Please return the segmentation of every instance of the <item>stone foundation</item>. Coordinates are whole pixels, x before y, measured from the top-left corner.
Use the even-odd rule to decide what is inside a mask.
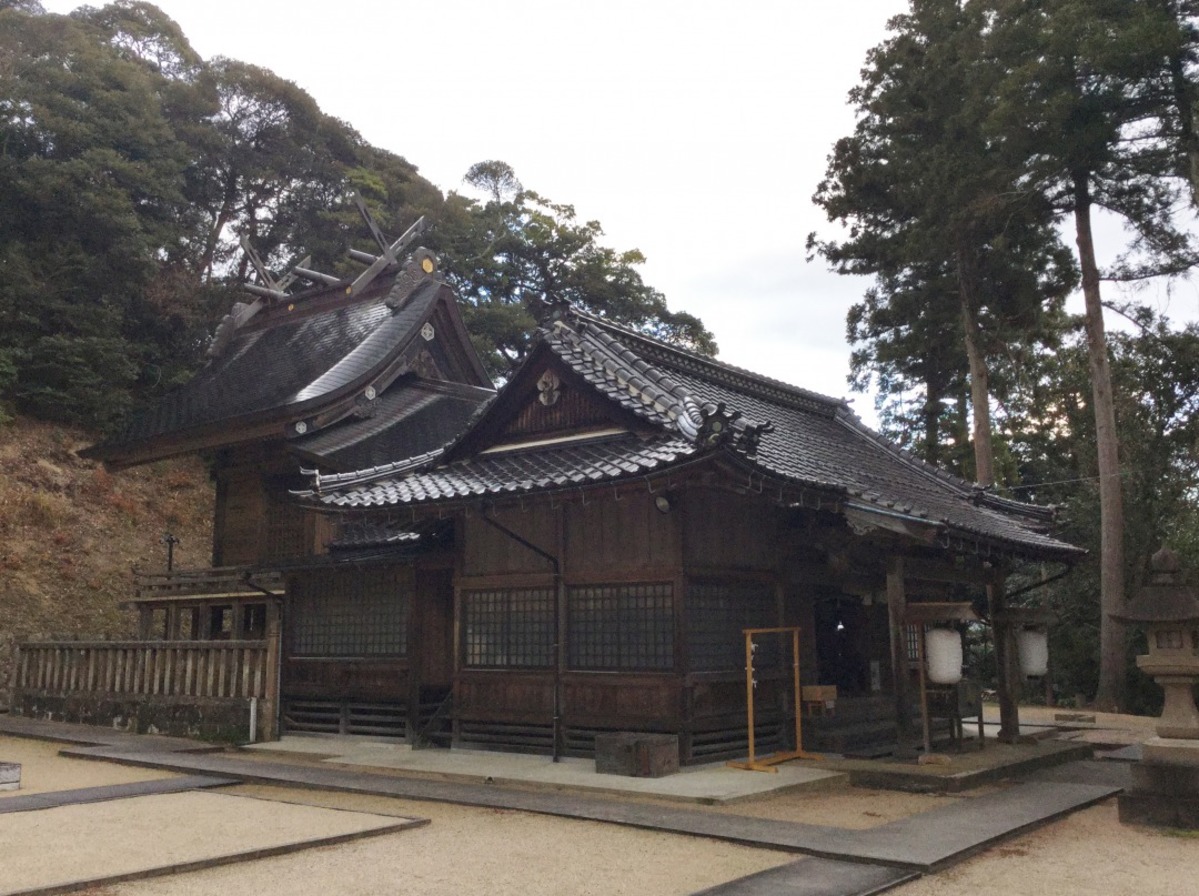
[[[1199,830],[1199,741],[1162,738],[1154,738],[1143,745],[1143,760],[1131,766],[1133,786],[1118,797],[1119,818],[1122,822],[1183,829]]]
[[[660,777],[679,772],[679,747],[677,735],[624,732],[597,734],[595,740],[596,773],[613,774],[637,777]]]
[[[95,725],[138,734],[157,734],[228,743],[243,743],[249,740],[250,708],[248,699],[224,700],[196,698],[144,697],[140,699],[118,699],[77,695],[68,697],[22,694],[12,709],[15,714],[31,718]],[[264,706],[259,704],[260,721]]]

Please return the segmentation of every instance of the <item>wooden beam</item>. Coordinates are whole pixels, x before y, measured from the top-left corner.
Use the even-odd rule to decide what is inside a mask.
[[[875,530],[901,536],[924,545],[933,545],[939,532],[939,528],[937,524],[861,506],[846,506],[842,511],[846,521],[855,534],[862,535]]]
[[[426,230],[426,219],[422,216],[398,239],[389,246],[384,245],[384,253],[376,258],[365,271],[358,276],[348,290],[349,294],[356,295],[366,288],[378,275],[390,265],[397,263],[399,254],[418,236]]]
[[[358,209],[362,218],[367,225],[376,243],[384,254],[389,254],[389,244],[363,199],[359,193],[356,191],[351,194],[351,198]]]
[[[298,276],[308,281],[329,286],[336,285],[342,282],[344,278],[326,274],[308,268],[302,265],[297,265],[292,268],[292,272]]]
[[[973,568],[961,568],[936,560],[916,558],[908,558],[905,567],[906,578],[910,581],[914,580],[932,582],[986,586],[995,582],[999,575],[995,569],[981,566]]]
[[[261,257],[251,244],[247,236],[242,235],[239,240],[239,244],[257,273],[265,289],[263,294],[270,295],[274,293],[282,294],[282,290],[278,284],[267,269]],[[248,289],[250,285],[244,283],[243,287]]]
[[[912,625],[920,625],[953,622],[978,622],[978,618],[969,602],[913,602],[906,604],[904,619],[905,624]]]

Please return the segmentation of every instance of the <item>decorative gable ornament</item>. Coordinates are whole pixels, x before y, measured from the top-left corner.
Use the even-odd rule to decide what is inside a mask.
[[[549,407],[554,405],[559,399],[561,392],[561,382],[557,374],[550,370],[545,370],[537,382],[538,400],[543,406]]]
[[[768,421],[760,424],[746,424],[737,439],[736,447],[749,457],[754,457],[757,453],[763,435],[776,431],[773,423]]]
[[[735,436],[733,425],[741,416],[741,412],[735,411],[731,414],[726,413],[726,404],[722,402],[714,406],[708,405],[701,410],[702,422],[697,437],[697,441],[700,446],[711,448],[727,443]]]
[[[373,417],[377,410],[378,404],[376,392],[373,387],[368,387],[366,391],[356,399],[353,411],[353,415],[359,419],[367,419]]]

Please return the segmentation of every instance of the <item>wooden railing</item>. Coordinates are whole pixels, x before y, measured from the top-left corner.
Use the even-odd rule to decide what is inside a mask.
[[[134,571],[137,601],[160,600],[185,597],[231,597],[260,596],[264,590],[280,594],[284,587],[282,575],[276,570],[258,570],[245,566],[192,569],[181,569],[170,572],[154,572]]]
[[[38,642],[19,644],[16,666],[15,690],[54,696],[82,695],[188,697],[225,699],[265,698],[275,690],[267,641],[131,641],[127,642]]]

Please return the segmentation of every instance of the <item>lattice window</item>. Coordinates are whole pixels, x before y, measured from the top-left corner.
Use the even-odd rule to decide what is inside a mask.
[[[742,668],[746,662],[743,629],[778,626],[778,617],[774,589],[766,582],[702,582],[689,584],[687,591],[687,623],[689,655],[692,671],[728,671]],[[759,668],[777,665],[780,656],[779,637],[775,635],[761,635],[756,638],[757,650],[754,656],[755,665]]]
[[[668,584],[635,584],[574,587],[568,590],[568,662],[571,668],[587,670],[671,670],[674,665],[674,613],[672,587]]]
[[[297,584],[290,607],[293,654],[300,656],[404,656],[406,652],[408,612],[412,601],[412,585],[398,570],[379,569],[311,576]]]
[[[469,667],[494,668],[525,667],[551,667],[553,660],[554,625],[554,590],[548,588],[463,591],[464,638],[463,643],[465,665]]]
[[[263,553],[265,560],[278,560],[293,559],[305,556],[308,552],[306,538],[306,524],[305,510],[286,499],[273,496],[266,501],[265,522],[265,543]]]
[[[923,626],[909,625],[904,628],[904,635],[907,659],[910,665],[915,666],[919,664],[920,654],[920,639],[929,626]]]

